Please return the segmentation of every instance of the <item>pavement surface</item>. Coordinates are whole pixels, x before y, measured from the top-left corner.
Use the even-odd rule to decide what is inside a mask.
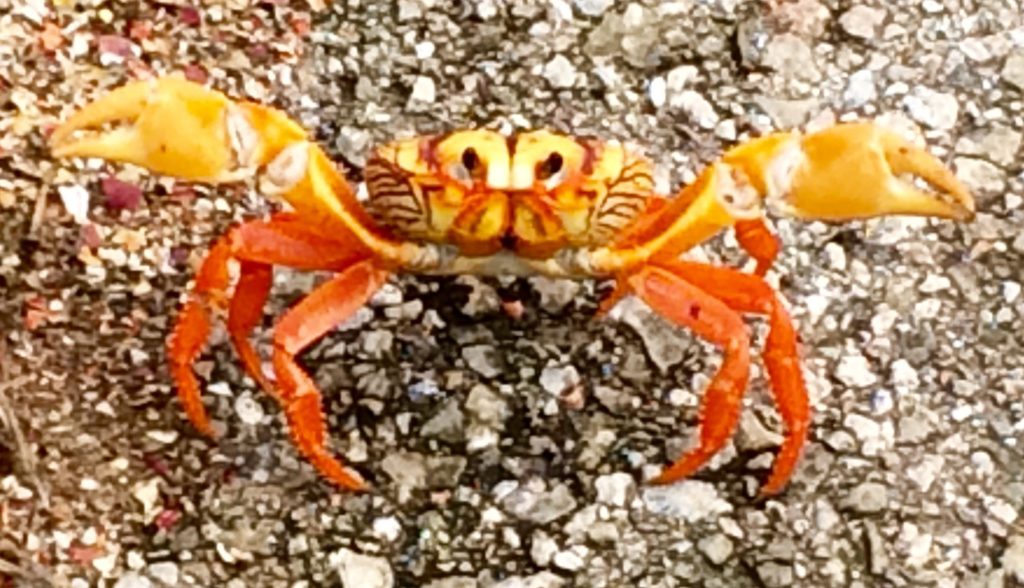
[[[1024,126],[1024,32],[1020,2],[1012,0],[797,1],[792,2],[549,0],[456,2],[339,0],[328,7],[282,2],[136,3],[0,1],[0,586],[292,586],[493,588],[736,586],[1012,586],[1024,581],[1024,361],[1022,130]],[[355,179],[371,144],[398,136],[468,126],[547,127],[626,140],[646,147],[665,190],[687,180],[726,147],[775,128],[819,128],[847,118],[871,118],[927,143],[976,193],[980,213],[973,224],[899,218],[835,226],[777,220],[785,248],[771,276],[798,322],[815,414],[806,456],[786,493],[765,502],[754,497],[781,436],[760,366],[755,367],[737,439],[694,479],[662,489],[641,482],[685,448],[695,429],[698,397],[719,360],[717,352],[627,300],[610,321],[591,318],[605,285],[541,280],[399,279],[355,319],[302,357],[325,393],[333,447],[376,486],[372,494],[346,495],[322,482],[288,442],[278,408],[244,376],[228,344],[215,343],[200,365],[221,440],[204,440],[183,418],[167,373],[162,345],[194,266],[211,240],[233,222],[269,210],[251,184],[214,189],[93,162],[53,162],[45,149],[45,132],[75,108],[132,78],[179,71],[227,92],[282,107],[305,125]],[[280,272],[265,325],[324,276]],[[727,236],[693,254],[713,262],[747,264]],[[750,321],[755,339],[763,342],[764,324]]]

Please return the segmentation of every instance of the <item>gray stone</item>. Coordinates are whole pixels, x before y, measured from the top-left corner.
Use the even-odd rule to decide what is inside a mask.
[[[721,565],[730,557],[733,551],[733,543],[727,536],[722,533],[717,533],[701,538],[698,542],[698,548],[714,565]]]
[[[878,378],[869,362],[863,355],[854,352],[841,358],[836,368],[835,374],[836,378],[846,385],[851,387],[862,388],[873,386],[878,380]]]
[[[345,588],[391,588],[394,584],[393,572],[386,558],[374,557],[361,554],[343,547],[332,559],[340,577],[341,585]]]
[[[575,0],[575,4],[578,10],[584,14],[591,17],[601,16],[607,9],[613,5],[614,0]]]
[[[468,366],[481,375],[488,378],[493,378],[499,376],[502,372],[498,359],[498,354],[494,346],[485,344],[467,346],[462,349],[462,356]]]
[[[114,585],[114,588],[152,588],[153,585],[150,579],[133,571],[129,571],[121,576]]]
[[[857,71],[850,75],[844,94],[844,100],[849,108],[858,108],[877,99],[877,91],[875,81],[875,73],[867,69],[863,69]]]
[[[907,477],[916,483],[922,492],[928,492],[932,485],[943,469],[945,464],[945,460],[942,456],[934,455],[927,455],[922,457],[920,463],[911,466],[905,470]]]
[[[766,66],[771,68],[782,76],[806,81],[816,81],[820,79],[820,72],[815,62],[812,48],[805,40],[794,34],[784,33],[771,39],[765,49],[763,61]]]
[[[636,486],[634,479],[628,474],[621,472],[600,476],[595,481],[595,486],[597,497],[597,501],[617,507],[625,507],[632,499]]]
[[[458,399],[452,398],[447,401],[440,411],[424,423],[420,431],[424,437],[436,437],[449,442],[457,442],[463,438],[464,428],[464,416]]]
[[[1003,80],[1020,90],[1024,90],[1024,50],[1018,49],[1007,56],[1000,74]]]
[[[547,366],[541,371],[539,382],[542,388],[548,393],[555,396],[560,396],[580,385],[580,377],[575,367],[570,366]]]
[[[601,386],[599,385],[594,387],[594,395],[601,404],[613,413],[620,413],[629,409],[633,402],[633,398],[623,390],[608,386]]]
[[[556,279],[544,277],[535,277],[530,279],[530,283],[540,296],[540,306],[545,312],[560,313],[568,305],[580,295],[581,284],[578,280]]]
[[[974,156],[989,160],[1000,166],[1010,166],[1016,162],[1018,153],[1022,144],[1022,132],[1018,129],[1002,124],[994,124],[973,135],[957,140],[956,149],[959,154]]]
[[[454,576],[432,581],[425,585],[424,588],[478,588],[479,584],[475,578],[464,576]]]
[[[651,486],[644,489],[643,498],[648,510],[653,513],[660,515],[679,518],[691,523],[707,519],[717,515],[732,511],[732,505],[722,499],[716,486],[705,482],[694,480],[684,480],[675,484],[664,486]]]
[[[755,103],[763,109],[771,118],[775,128],[782,130],[796,128],[806,123],[812,113],[818,106],[818,101],[812,98],[808,99],[794,100],[778,99],[760,95],[754,98]]]
[[[719,117],[713,105],[698,92],[693,90],[684,90],[670,96],[668,101],[671,106],[678,108],[685,112],[690,120],[698,126],[705,129],[713,129],[719,121]]]
[[[558,543],[548,534],[541,530],[536,530],[533,534],[531,539],[530,556],[533,561],[537,566],[544,567],[548,567],[551,563],[552,559],[559,549]]]
[[[475,421],[497,427],[502,427],[509,411],[507,404],[503,398],[485,385],[479,384],[471,389],[467,397],[465,408]]]
[[[561,483],[548,491],[535,487],[535,485],[521,486],[502,499],[501,504],[509,513],[518,518],[540,524],[546,524],[562,517],[574,510],[576,506],[576,500],[569,488]]]
[[[568,549],[560,551],[553,556],[552,561],[555,567],[571,572],[578,571],[583,568],[586,563],[585,556],[588,548],[578,545]]]
[[[563,588],[566,584],[564,579],[550,572],[540,572],[540,573],[525,577],[515,576],[506,579],[496,584],[491,588]]]
[[[563,55],[559,54],[554,57],[544,66],[543,75],[552,86],[559,89],[572,87],[575,83],[577,72],[575,66]]]
[[[431,104],[435,102],[436,98],[436,87],[433,79],[426,76],[418,76],[414,81],[410,97],[411,101]]]
[[[757,416],[749,411],[744,411],[741,415],[735,441],[738,449],[755,451],[776,448],[783,442],[783,435],[776,431],[767,428]]]
[[[936,91],[926,87],[918,86],[908,95],[904,99],[903,103],[909,114],[915,121],[933,128],[943,130],[948,130],[953,128],[957,121],[959,113],[959,102],[953,94]]]
[[[873,39],[878,36],[878,32],[887,15],[884,10],[863,5],[855,5],[840,16],[839,23],[845,32],[852,36],[864,39]]]
[[[780,588],[793,585],[793,570],[791,565],[770,561],[762,563],[757,566],[757,575],[761,582],[766,586],[774,588],[776,587]]]
[[[970,157],[956,157],[953,166],[959,178],[973,191],[993,194],[1002,192],[1005,188],[1005,174],[1001,169],[988,161]]]
[[[409,498],[414,490],[425,488],[427,483],[427,467],[423,454],[403,452],[389,454],[381,461],[381,469],[388,474],[398,487],[399,499],[403,502]]]
[[[159,562],[153,563],[148,566],[147,572],[150,577],[166,586],[177,586],[179,579],[179,569],[177,564],[168,560],[167,562]]]
[[[873,521],[867,520],[864,527],[864,535],[868,550],[869,558],[871,566],[870,569],[873,574],[879,575],[885,572],[886,568],[889,564],[889,559],[886,548],[885,540],[881,535],[876,524]]]
[[[843,506],[857,512],[867,514],[880,512],[888,507],[888,489],[885,485],[875,482],[863,482],[851,490],[849,494],[843,501]]]
[[[1002,558],[1002,564],[1004,571],[1019,582],[1024,582],[1024,535],[1013,535],[1008,538],[1007,547]]]
[[[617,318],[635,330],[641,338],[652,361],[663,371],[682,361],[685,349],[688,343],[684,338],[685,334],[651,311],[649,307],[633,296],[618,303],[610,314],[611,318]]]

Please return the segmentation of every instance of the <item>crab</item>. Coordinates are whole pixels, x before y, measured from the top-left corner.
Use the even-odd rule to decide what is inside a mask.
[[[661,316],[722,349],[722,361],[701,399],[695,444],[650,482],[668,484],[693,475],[727,444],[737,426],[750,369],[752,342],[742,315],[762,315],[770,325],[762,356],[785,435],[760,494],[780,493],[795,471],[808,436],[811,409],[799,358],[798,334],[781,298],[764,278],[780,248],[765,219],[766,209],[791,218],[838,222],[889,215],[917,215],[964,221],[974,217],[973,197],[939,158],[872,122],[843,123],[811,133],[777,131],[729,149],[672,198],[656,194],[650,161],[625,144],[540,130],[505,135],[485,128],[401,139],[373,148],[365,166],[366,197],[361,199],[325,153],[300,126],[280,110],[247,101],[237,101],[213,89],[173,76],[127,83],[83,107],[55,129],[49,140],[55,158],[87,157],[132,164],[179,179],[217,184],[257,177],[262,193],[282,199],[287,206],[269,217],[236,224],[214,242],[201,263],[167,342],[170,371],[187,418],[205,435],[214,436],[193,365],[208,343],[214,319],[226,313],[226,329],[247,374],[281,404],[294,445],[322,476],[346,490],[366,490],[368,482],[330,452],[319,388],[296,357],[357,311],[396,273],[548,276],[560,278],[614,280],[615,287],[598,312],[605,313],[623,296],[636,295]],[[262,320],[275,265],[332,275],[275,322],[269,374],[249,337]],[[728,229],[757,265],[752,272],[686,260],[685,252]]]

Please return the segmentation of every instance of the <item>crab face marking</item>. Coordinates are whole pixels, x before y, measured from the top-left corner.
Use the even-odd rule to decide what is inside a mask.
[[[515,231],[539,256],[546,256],[563,247],[597,246],[608,243],[616,233],[635,220],[654,194],[653,176],[650,162],[616,141],[603,141],[587,138],[575,138],[545,131],[522,134],[515,143],[512,165],[513,188],[517,190],[517,211],[522,213],[516,217]]]
[[[404,238],[432,243],[453,243],[471,254],[481,255],[496,251],[507,223],[508,199],[504,191],[508,183],[510,160],[508,145],[504,136],[493,131],[475,130],[396,141],[377,148],[368,161],[365,170],[370,210],[381,223]]]
[[[562,248],[604,244],[642,212],[654,190],[650,162],[615,142],[605,142],[544,131],[535,131],[507,137],[494,132],[476,130],[395,142],[377,149],[365,168],[371,211],[383,224],[404,238],[456,245],[463,254],[471,256],[489,255],[504,249],[532,259],[548,258]]]

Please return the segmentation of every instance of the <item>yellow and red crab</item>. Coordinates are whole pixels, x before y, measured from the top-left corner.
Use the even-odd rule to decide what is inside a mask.
[[[694,473],[727,443],[737,424],[751,360],[749,336],[741,314],[767,316],[770,328],[763,354],[773,394],[785,428],[785,438],[761,493],[780,492],[795,469],[808,433],[809,403],[798,357],[797,335],[785,308],[763,277],[777,255],[778,243],[762,220],[766,206],[788,216],[834,222],[903,213],[966,220],[974,216],[974,203],[968,191],[938,159],[890,132],[868,123],[844,124],[807,135],[793,132],[771,134],[732,148],[671,199],[654,193],[651,163],[620,144],[538,131],[505,136],[488,130],[471,130],[400,140],[374,149],[364,171],[369,196],[365,208],[324,152],[283,112],[254,103],[242,102],[180,78],[132,82],[87,105],[55,130],[50,140],[55,157],[95,157],[130,163],[183,179],[219,183],[259,174],[262,191],[284,198],[291,210],[235,226],[213,244],[201,266],[168,343],[171,372],[186,414],[202,433],[213,435],[192,366],[206,343],[215,311],[227,309],[227,330],[248,374],[281,403],[296,447],[325,478],[354,491],[366,483],[328,451],[319,389],[295,357],[362,306],[393,273],[543,275],[567,278],[615,279],[616,290],[602,308],[606,310],[623,295],[636,294],[662,316],[722,348],[724,359],[702,399],[698,443],[654,481],[667,484]],[[274,265],[336,273],[275,323],[272,352],[273,382],[265,376],[249,336],[261,319]],[[754,274],[679,259],[686,251],[731,227],[740,245],[758,262]],[[115,121],[130,121],[130,126],[76,136]],[[896,176],[912,175],[930,187],[926,191]],[[233,287],[228,265],[233,261],[241,268]]]

